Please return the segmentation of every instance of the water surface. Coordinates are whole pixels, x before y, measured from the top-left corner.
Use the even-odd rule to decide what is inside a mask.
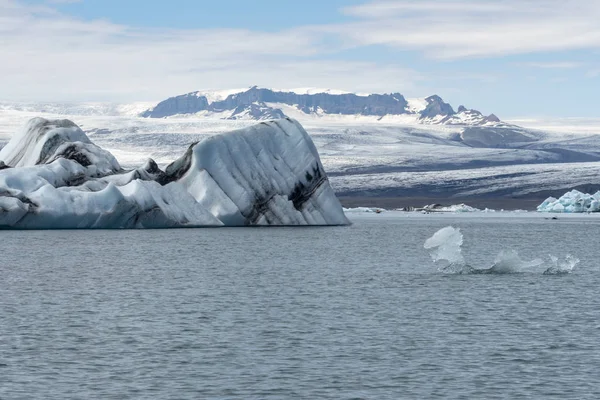
[[[484,216],[399,214],[353,215],[354,226],[326,228],[236,228],[140,231],[0,231],[0,399],[69,399],[73,398],[143,399],[279,399],[302,398],[339,399],[507,398],[576,399],[600,397],[600,304],[598,300],[600,219],[593,216],[562,217],[552,221],[538,215]],[[543,276],[544,266],[513,275],[453,275],[438,273],[422,243],[435,232],[448,224],[460,228],[465,238],[463,253],[470,264],[488,268],[500,250],[515,248],[524,259],[572,254],[581,260],[571,275]]]

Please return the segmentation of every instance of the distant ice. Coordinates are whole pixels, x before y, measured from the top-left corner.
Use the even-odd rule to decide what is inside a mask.
[[[382,208],[372,207],[356,207],[354,208],[345,208],[343,209],[345,213],[380,213],[388,211]]]
[[[565,213],[575,213],[596,212],[600,212],[600,190],[594,194],[588,194],[575,190],[573,190],[566,193],[558,199],[550,197],[537,207],[538,212]]]
[[[447,206],[443,206],[435,204],[434,205],[430,205],[423,207],[423,211],[438,212],[463,213],[461,212],[480,212],[483,210],[473,207],[469,206],[463,203],[454,205]],[[487,211],[494,211],[492,210],[486,210]]]

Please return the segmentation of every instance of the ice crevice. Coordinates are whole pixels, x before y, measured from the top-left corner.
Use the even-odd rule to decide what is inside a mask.
[[[0,228],[11,229],[98,228],[158,228],[212,226],[284,225],[344,225],[349,223],[331,187],[311,138],[298,122],[288,119],[266,122],[250,127],[213,136],[191,144],[182,157],[172,162],[163,172],[151,158],[141,168],[125,171],[112,154],[94,144],[76,124],[67,120],[53,121],[34,117],[0,152]]]

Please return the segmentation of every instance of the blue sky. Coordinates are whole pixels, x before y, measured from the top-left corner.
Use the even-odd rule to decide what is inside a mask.
[[[160,1],[152,0],[83,0],[83,1],[55,3],[55,8],[71,15],[86,19],[105,18],[117,23],[145,27],[157,27],[182,29],[209,28],[243,28],[256,30],[277,31],[292,26],[298,26],[310,24],[326,24],[334,22],[343,22],[346,18],[339,12],[340,8],[365,3],[359,0],[308,0],[298,1],[264,0],[251,1],[234,0],[222,1],[190,0]]]
[[[136,0],[0,0],[0,48],[6,56],[0,64],[0,82],[3,100],[82,101],[112,101],[119,102],[158,100],[174,95],[201,89],[243,88],[253,85],[278,88],[315,87],[340,89],[361,92],[400,92],[409,97],[422,97],[436,93],[456,107],[460,104],[505,118],[528,116],[567,116],[598,117],[597,94],[600,82],[600,3],[575,0],[384,0],[225,1],[173,0],[168,1]]]

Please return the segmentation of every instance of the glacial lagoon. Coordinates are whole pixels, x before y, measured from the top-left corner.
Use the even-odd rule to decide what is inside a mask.
[[[596,238],[600,236],[600,215],[557,215],[532,213],[446,214],[391,213],[371,214],[351,213],[353,225],[345,227],[235,228],[159,230],[0,231],[1,267],[0,296],[0,399],[142,398],[215,399],[351,398],[388,399],[411,398],[599,398],[600,330],[600,266]],[[502,274],[458,274],[440,272],[423,245],[436,231],[449,225],[459,229],[464,237],[461,254],[472,267],[489,268],[502,251],[516,251],[523,260],[540,259],[543,263]],[[568,253],[581,260],[570,274],[543,275],[553,256],[563,259]]]

